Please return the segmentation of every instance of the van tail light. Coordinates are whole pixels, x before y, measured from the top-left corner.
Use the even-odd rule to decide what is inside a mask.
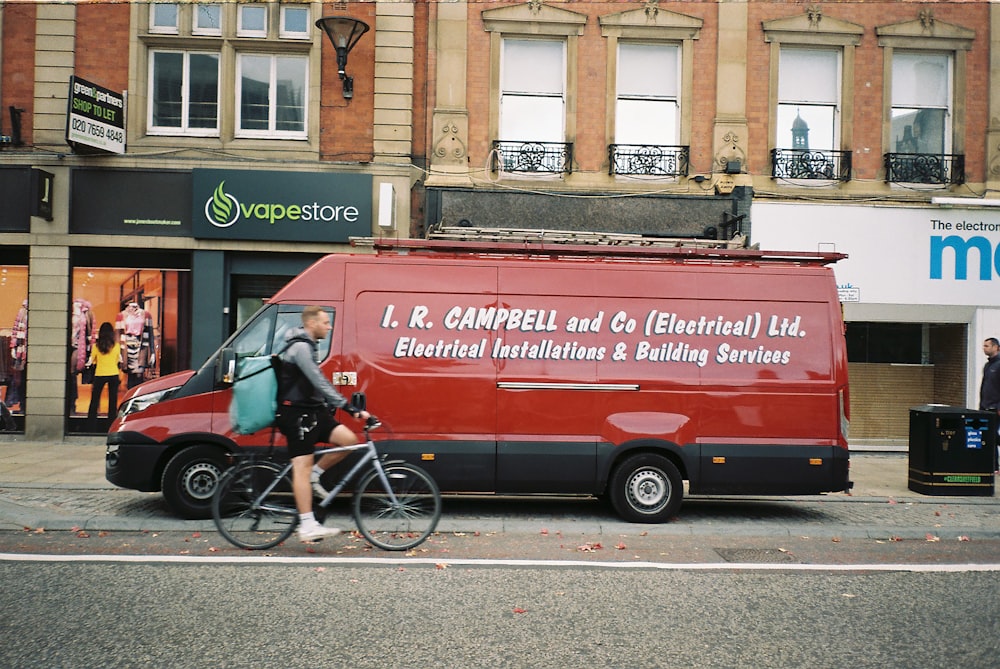
[[[846,387],[840,389],[838,393],[839,413],[839,423],[840,435],[842,442],[846,445],[848,442],[850,422],[849,415],[849,400]]]

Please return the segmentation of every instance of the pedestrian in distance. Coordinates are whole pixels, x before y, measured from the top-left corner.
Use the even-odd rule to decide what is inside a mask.
[[[983,350],[988,359],[984,366],[980,392],[980,410],[989,411],[1000,414],[1000,340],[994,337],[990,337],[983,342]],[[998,459],[1000,459],[1000,442],[998,442]],[[997,461],[994,462],[994,470],[997,466]]]
[[[99,328],[97,341],[92,350],[88,366],[95,366],[88,415],[88,420],[92,425],[96,420],[102,394],[106,385],[108,389],[108,405],[107,416],[111,417],[117,413],[118,390],[120,385],[121,347],[116,337],[114,328],[110,322],[103,322]]]
[[[322,526],[312,511],[313,493],[325,498],[328,493],[322,486],[320,478],[323,473],[345,457],[347,452],[327,453],[314,463],[314,451],[317,443],[322,442],[345,446],[357,444],[357,437],[351,429],[335,420],[334,413],[337,409],[345,410],[357,419],[366,420],[370,414],[356,409],[340,394],[324,376],[318,365],[317,356],[319,343],[328,337],[332,328],[329,315],[321,306],[307,306],[302,313],[302,327],[290,330],[286,335],[286,347],[280,356],[281,362],[278,387],[277,427],[287,440],[289,457],[292,463],[293,494],[300,519],[298,534],[301,541],[311,542],[338,535],[341,530]]]

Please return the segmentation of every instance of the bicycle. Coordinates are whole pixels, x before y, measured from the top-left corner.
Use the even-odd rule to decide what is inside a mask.
[[[317,456],[332,452],[363,451],[362,456],[317,505],[325,509],[363,471],[367,470],[353,491],[352,510],[358,531],[372,545],[384,550],[397,551],[414,548],[426,540],[435,529],[441,514],[442,502],[437,483],[423,469],[402,461],[388,461],[377,453],[370,432],[382,425],[372,416],[364,426],[365,442],[349,446],[334,446],[316,450]],[[296,529],[299,519],[292,492],[291,462],[281,465],[268,457],[264,460],[250,456],[226,471],[220,480],[212,499],[212,513],[217,529],[229,542],[240,548],[255,550],[271,548],[286,540]]]

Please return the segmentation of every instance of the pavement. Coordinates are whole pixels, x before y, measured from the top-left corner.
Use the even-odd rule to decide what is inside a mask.
[[[660,525],[635,525],[620,520],[596,500],[573,498],[512,498],[508,497],[448,498],[438,530],[442,532],[537,532],[539,527],[559,524],[575,532],[612,535],[640,530],[653,534],[684,535],[723,533],[747,536],[766,535],[800,536],[805,533],[820,536],[863,538],[921,538],[940,535],[942,539],[970,537],[1000,539],[1000,496],[928,496],[908,489],[908,453],[898,449],[851,447],[851,478],[855,484],[851,493],[833,493],[817,496],[735,497],[687,497],[677,519]],[[72,438],[56,443],[20,441],[13,435],[0,441],[0,530],[61,529],[159,531],[215,531],[212,521],[187,521],[172,516],[159,494],[120,489],[104,479],[104,438]]]

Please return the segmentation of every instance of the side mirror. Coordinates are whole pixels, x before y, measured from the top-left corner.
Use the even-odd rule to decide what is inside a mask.
[[[351,403],[354,408],[359,411],[366,411],[366,396],[364,392],[354,392],[351,397]]]
[[[218,360],[216,370],[216,382],[220,384],[230,385],[235,382],[236,366],[236,356],[233,349],[227,348],[221,350]]]

